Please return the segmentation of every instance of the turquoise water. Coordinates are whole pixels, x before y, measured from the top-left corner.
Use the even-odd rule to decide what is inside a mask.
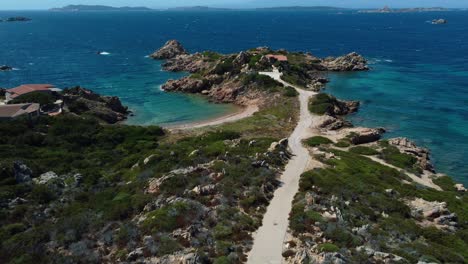
[[[134,124],[170,124],[196,121],[217,116],[230,111],[231,106],[210,104],[202,98],[161,92],[159,88],[166,80],[185,75],[161,71],[161,63],[145,57],[170,39],[179,39],[190,52],[212,50],[224,53],[231,53],[259,46],[269,46],[276,49],[283,48],[295,51],[309,51],[318,56],[334,56],[356,51],[371,59],[373,71],[362,73],[329,75],[332,80],[327,91],[341,98],[363,101],[362,109],[350,118],[358,125],[381,126],[389,130],[388,137],[405,136],[432,150],[435,164],[438,170],[451,175],[461,182],[468,183],[468,80],[468,12],[446,12],[403,14],[357,14],[352,12],[341,14],[321,12],[230,12],[161,12],[103,13],[0,12],[0,17],[29,16],[34,20],[26,23],[0,23],[0,64],[8,64],[20,70],[0,74],[0,87],[11,87],[24,83],[52,83],[62,87],[82,85],[101,93],[118,96],[136,112],[128,122]],[[446,25],[432,25],[426,21],[442,17],[450,22]],[[98,56],[96,51],[108,51],[110,56]]]

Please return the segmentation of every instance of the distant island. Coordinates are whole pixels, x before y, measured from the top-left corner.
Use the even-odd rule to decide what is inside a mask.
[[[383,7],[385,8],[379,9],[370,9],[360,10],[359,13],[405,13],[426,12],[435,12],[450,11],[453,9],[442,8],[442,7],[418,8],[403,8],[393,9],[387,6]]]
[[[256,8],[256,10],[271,11],[337,11],[350,10],[346,8],[327,6],[283,6],[281,7],[274,7],[260,8]]]
[[[48,10],[51,11],[71,12],[90,11],[150,11],[154,9],[152,9],[145,7],[127,7],[129,6],[121,7],[116,7],[100,5],[67,5],[67,6],[59,8],[53,8]]]

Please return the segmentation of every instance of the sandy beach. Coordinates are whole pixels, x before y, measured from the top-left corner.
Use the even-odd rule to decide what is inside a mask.
[[[256,113],[259,109],[258,105],[253,103],[253,104],[249,105],[245,107],[238,107],[238,110],[232,113],[219,117],[212,119],[189,123],[177,125],[167,126],[163,127],[172,131],[179,130],[186,130],[200,128],[208,126],[213,126],[236,121],[249,117]]]

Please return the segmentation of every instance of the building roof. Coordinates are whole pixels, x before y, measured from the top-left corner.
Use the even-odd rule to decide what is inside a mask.
[[[40,109],[40,105],[36,103],[29,103],[25,104],[18,104],[4,105],[0,106],[0,118],[13,118],[26,114],[28,114],[36,112]]]
[[[288,61],[288,60],[287,56],[283,55],[277,55],[270,54],[266,55],[267,58],[271,58],[275,59],[279,61]]]
[[[49,84],[25,84],[18,87],[6,90],[6,92],[10,93],[12,99],[25,94],[38,91],[50,91],[50,89],[55,88],[53,85]]]

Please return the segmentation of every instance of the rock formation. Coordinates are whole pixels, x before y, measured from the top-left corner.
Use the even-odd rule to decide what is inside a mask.
[[[367,61],[364,57],[360,55],[355,52],[353,52],[343,56],[335,58],[326,58],[321,64],[329,71],[365,71],[370,69],[367,65]]]
[[[0,67],[0,71],[11,71],[13,68],[9,66],[5,65],[1,65]]]
[[[447,20],[443,19],[435,19],[430,23],[438,25],[442,24],[446,24],[448,23]]]
[[[66,109],[70,112],[77,114],[88,114],[96,117],[108,123],[113,124],[126,119],[126,118],[129,113],[128,108],[123,106],[119,98],[114,96],[102,96],[93,92],[94,91],[79,87],[68,89],[66,89],[62,94]]]
[[[177,57],[177,56],[187,54],[187,52],[183,46],[176,40],[170,40],[166,42],[164,46],[149,56],[155,59],[171,59]]]
[[[389,144],[396,147],[403,153],[409,154],[417,158],[418,160],[418,164],[421,169],[426,170],[431,172],[435,172],[434,167],[430,161],[430,153],[428,149],[423,148],[419,147],[413,142],[406,138],[394,138],[389,140]]]
[[[348,136],[351,143],[355,145],[357,145],[369,143],[374,142],[380,140],[382,136],[385,132],[385,129],[381,128],[366,128],[356,131],[354,131]]]

